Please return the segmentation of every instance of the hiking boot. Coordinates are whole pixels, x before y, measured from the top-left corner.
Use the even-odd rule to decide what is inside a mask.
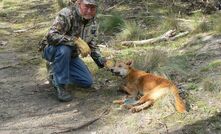
[[[68,102],[72,100],[73,98],[71,94],[67,91],[65,89],[63,86],[56,86],[54,87],[55,91],[55,94],[59,101],[64,102]]]

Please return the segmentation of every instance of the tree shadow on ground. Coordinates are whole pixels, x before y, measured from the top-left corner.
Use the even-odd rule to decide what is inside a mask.
[[[168,134],[220,134],[221,132],[221,114],[220,112],[215,115],[211,117],[204,120],[202,120],[195,122],[196,123],[186,125],[182,128],[178,130],[176,130]]]

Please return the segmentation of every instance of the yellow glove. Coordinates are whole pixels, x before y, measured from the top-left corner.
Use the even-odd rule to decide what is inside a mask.
[[[114,62],[111,60],[107,60],[104,65],[107,69],[111,69],[114,65]]]
[[[82,57],[86,57],[89,53],[90,54],[91,51],[87,43],[79,37],[80,38],[76,38],[74,41],[75,45],[76,44],[80,51]]]

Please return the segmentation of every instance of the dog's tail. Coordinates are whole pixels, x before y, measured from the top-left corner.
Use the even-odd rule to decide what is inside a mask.
[[[183,113],[186,111],[186,107],[184,103],[179,94],[179,92],[176,86],[174,85],[172,85],[171,88],[170,88],[175,98],[175,106],[178,112]]]

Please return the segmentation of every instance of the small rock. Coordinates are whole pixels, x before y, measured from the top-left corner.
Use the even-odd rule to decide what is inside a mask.
[[[74,112],[72,113],[77,113],[79,111],[76,109],[72,111]]]
[[[0,41],[0,46],[6,46],[8,42],[6,41]]]

